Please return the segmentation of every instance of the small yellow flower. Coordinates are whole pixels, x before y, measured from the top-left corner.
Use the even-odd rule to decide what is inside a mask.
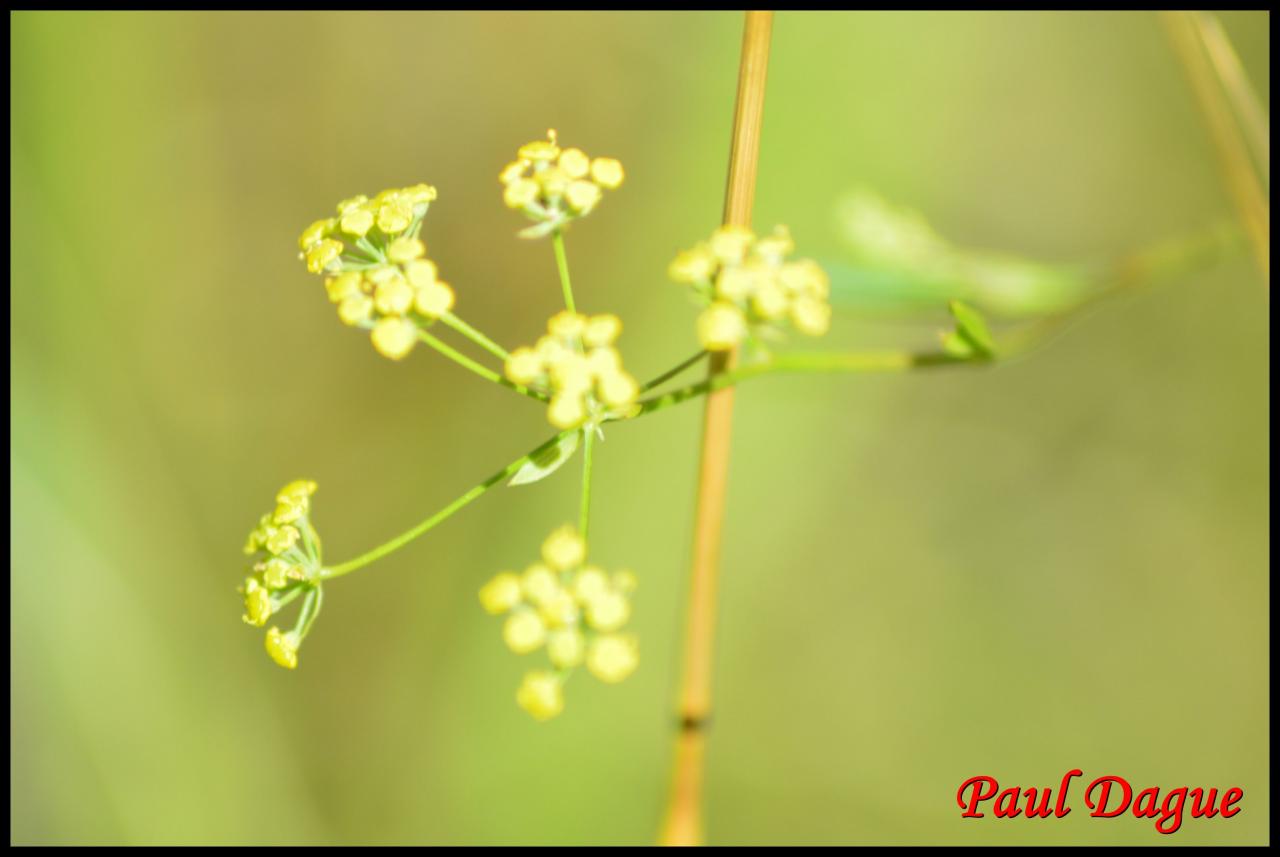
[[[404,236],[390,243],[387,250],[387,256],[390,261],[401,264],[407,263],[420,258],[426,254],[426,247],[420,239]]]
[[[243,589],[246,613],[242,618],[248,624],[259,627],[263,626],[272,613],[271,601],[269,592],[253,578],[248,578]]]
[[[380,205],[377,212],[376,221],[379,229],[387,235],[397,234],[407,229],[413,218],[413,205],[406,199],[397,195],[387,200]]]
[[[504,191],[504,202],[510,209],[522,209],[536,200],[541,189],[538,183],[529,179],[519,178],[507,184]]]
[[[810,336],[820,336],[826,333],[830,327],[831,310],[829,305],[815,297],[803,296],[794,301],[791,307],[791,318],[793,323],[800,332]]]
[[[559,156],[560,150],[557,144],[557,136],[555,130],[551,129],[547,133],[549,139],[533,141],[521,147],[518,152],[518,157],[523,160],[538,161],[550,161],[555,159]]]
[[[556,530],[545,540],[541,551],[544,562],[554,570],[561,571],[575,568],[583,562],[586,554],[586,544],[573,525],[566,525]]]
[[[552,664],[558,669],[571,669],[582,663],[586,647],[585,638],[581,631],[576,628],[563,628],[552,633],[549,637],[547,643],[548,656]]]
[[[278,557],[273,557],[267,561],[258,565],[254,569],[262,572],[263,582],[267,588],[271,590],[280,589],[287,585],[293,575],[294,567],[288,562]]]
[[[617,683],[629,676],[638,665],[638,646],[635,638],[629,635],[610,634],[595,638],[588,646],[586,658],[587,668],[600,680],[609,683]]]
[[[612,345],[621,333],[622,327],[622,321],[614,314],[604,314],[591,317],[585,324],[581,334],[584,344],[590,348],[597,348]]]
[[[365,323],[371,319],[374,309],[374,303],[372,299],[362,294],[357,294],[344,299],[339,306],[338,313],[340,320],[345,324],[353,326]]]
[[[591,162],[587,155],[581,150],[576,148],[568,148],[561,153],[558,163],[560,170],[571,179],[580,179],[586,176],[591,170]]]
[[[526,347],[520,347],[510,353],[504,367],[507,378],[517,384],[528,386],[536,382],[543,373],[544,369],[544,361],[534,350]]]
[[[520,578],[512,572],[502,572],[487,583],[480,591],[479,595],[482,605],[486,611],[493,615],[499,615],[508,611],[515,607],[521,601],[521,589]]]
[[[754,233],[744,227],[734,226],[724,226],[714,232],[709,243],[710,249],[714,256],[723,264],[740,264],[744,259],[747,251],[754,240]]]
[[[278,555],[287,551],[295,545],[300,537],[299,531],[290,525],[270,528],[266,535],[265,545],[272,554]]]
[[[295,669],[298,662],[297,652],[300,641],[294,632],[281,633],[278,627],[273,627],[266,633],[265,646],[268,653],[275,662],[286,669]]]
[[[510,649],[517,654],[526,654],[542,646],[546,638],[547,629],[544,621],[540,615],[532,610],[522,608],[513,611],[505,623],[503,630],[503,638]]]
[[[518,705],[537,720],[545,721],[559,714],[563,709],[562,681],[553,673],[542,671],[533,671],[526,675],[516,695]]]
[[[436,265],[428,259],[415,259],[405,264],[405,275],[410,283],[416,288],[420,288],[436,282],[438,270]]]
[[[374,327],[371,336],[373,344],[380,354],[394,360],[402,359],[411,351],[418,339],[416,326],[408,319],[396,317],[387,317],[378,322]]]
[[[715,271],[717,264],[716,258],[705,246],[701,245],[697,248],[679,253],[668,269],[668,274],[671,279],[677,282],[697,284],[708,282]]]
[[[419,313],[428,318],[435,319],[451,310],[455,302],[455,296],[453,290],[445,283],[437,281],[418,287],[415,293],[414,306]]]
[[[330,300],[335,303],[340,303],[344,300],[361,294],[362,275],[358,272],[348,271],[326,280],[325,285]]]
[[[301,235],[299,241],[299,248],[305,252],[330,234],[336,223],[333,218],[314,221]]]
[[[721,351],[734,348],[744,340],[747,334],[746,320],[741,310],[729,303],[718,302],[712,304],[699,315],[697,322],[698,338],[704,348],[713,351]]]
[[[630,619],[630,603],[623,595],[615,591],[607,591],[596,596],[586,604],[586,618],[589,625],[595,630],[603,632],[611,632],[620,629]]]
[[[375,308],[384,315],[403,315],[413,305],[415,298],[415,291],[402,277],[398,276],[378,284],[375,292],[374,301]]]
[[[306,260],[309,271],[313,273],[321,273],[330,265],[338,259],[344,248],[341,242],[331,239],[324,239],[312,245],[306,252]]]
[[[546,566],[540,563],[534,563],[527,568],[521,580],[522,588],[525,598],[531,602],[539,605],[548,603],[555,598],[560,586],[554,573]]]
[[[565,192],[565,199],[573,210],[582,214],[590,212],[602,197],[601,187],[593,182],[578,180],[570,183]]]
[[[576,577],[573,586],[574,595],[581,604],[587,604],[603,595],[609,588],[608,578],[602,569],[593,566],[589,566],[582,569]]]
[[[611,190],[619,187],[623,180],[624,176],[623,168],[620,162],[612,158],[595,158],[591,164],[591,174],[594,180],[604,187]]]
[[[374,223],[374,214],[366,208],[356,207],[341,215],[340,226],[343,232],[363,238],[370,230]]]

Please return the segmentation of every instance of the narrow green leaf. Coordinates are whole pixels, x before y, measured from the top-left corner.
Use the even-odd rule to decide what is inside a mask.
[[[508,486],[516,486],[534,483],[548,476],[559,468],[574,455],[578,448],[582,432],[575,431],[524,464],[508,482]]]
[[[969,345],[976,356],[987,358],[995,356],[996,347],[983,316],[977,310],[958,300],[951,300],[948,306],[957,326],[955,333]],[[944,346],[951,347],[948,343],[944,342]]]

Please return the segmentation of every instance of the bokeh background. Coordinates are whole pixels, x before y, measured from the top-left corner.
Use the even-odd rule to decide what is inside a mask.
[[[623,315],[627,365],[647,377],[695,350],[690,304],[665,278],[666,262],[718,222],[742,22],[737,14],[16,14],[11,17],[11,842],[20,843],[641,843],[652,841],[665,795],[701,406],[690,404],[611,431],[597,459],[593,554],[637,571],[642,668],[620,687],[575,679],[562,717],[537,725],[513,704],[525,663],[508,652],[474,593],[493,572],[531,560],[543,535],[575,514],[577,467],[528,488],[497,490],[410,548],[333,585],[295,673],[277,669],[239,616],[243,537],[287,479],[317,479],[316,519],[331,559],[347,558],[407,528],[549,434],[541,410],[421,349],[395,365],[338,322],[319,282],[295,259],[298,232],[343,197],[426,180],[440,189],[423,234],[468,319],[508,346],[533,341],[560,300],[550,245],[518,240],[495,177],[518,145],[556,126],[565,142],[624,161],[628,181],[567,236],[579,304]],[[711,843],[1258,843],[1268,841],[1268,287],[1246,253],[1108,306],[1032,357],[991,371],[757,380],[739,392],[724,556],[716,709],[706,792]],[[1209,137],[1158,19],[1152,14],[781,14],[776,18],[756,209],[757,226],[788,222],[805,254],[843,259],[836,202],[862,185],[919,209],[955,240],[1057,262],[1100,261],[1232,215]],[[960,781],[979,773],[1024,786],[1054,785],[1073,766],[1146,785],[1244,787],[1243,812],[1160,837],[1149,820],[1089,820],[1082,808],[1062,821],[962,821],[953,799]],[[833,345],[930,344],[942,317],[874,318],[840,315]],[[1231,13],[1222,20],[1268,104],[1269,16]]]

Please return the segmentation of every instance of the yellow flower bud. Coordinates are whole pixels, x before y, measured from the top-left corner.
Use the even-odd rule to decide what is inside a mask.
[[[825,300],[829,295],[829,278],[823,269],[814,261],[805,259],[783,265],[779,270],[779,276],[784,287],[792,294],[812,297]]]
[[[559,358],[550,364],[549,373],[554,385],[562,392],[568,394],[573,393],[579,395],[586,392],[590,386],[591,380],[591,371],[589,359],[577,352],[563,352]]]
[[[410,321],[402,317],[383,318],[374,327],[371,336],[372,342],[376,350],[384,356],[394,360],[399,360],[406,356],[417,342],[417,327]]]
[[[632,635],[607,635],[595,638],[589,646],[586,659],[588,668],[596,677],[605,682],[612,683],[620,682],[632,673],[638,665],[638,643]]]
[[[518,157],[525,160],[538,161],[549,161],[554,160],[560,155],[560,150],[556,142],[556,133],[553,129],[548,131],[548,139],[530,142],[521,147],[518,151]]]
[[[362,278],[360,272],[348,271],[326,280],[326,290],[331,301],[335,303],[340,303],[347,298],[361,294],[361,284]]]
[[[517,384],[524,385],[531,385],[539,380],[543,372],[543,360],[534,350],[527,347],[520,347],[511,352],[505,363],[505,372],[508,379]]]
[[[569,178],[559,168],[551,167],[534,174],[540,185],[544,196],[550,198],[563,196],[570,184]]]
[[[563,697],[561,680],[554,674],[546,671],[535,671],[527,674],[517,692],[516,698],[518,705],[537,720],[545,721],[559,714],[563,709]]]
[[[586,420],[587,411],[581,394],[574,392],[560,393],[553,396],[548,407],[548,420],[554,426],[562,430],[574,428],[580,425]]]
[[[603,632],[609,632],[617,630],[625,625],[630,616],[630,604],[626,597],[615,591],[608,591],[589,601],[585,606],[587,623],[594,629]]]
[[[378,208],[377,217],[377,226],[388,235],[395,234],[407,229],[413,217],[412,204],[406,200],[398,197],[387,200]]]
[[[751,297],[751,304],[757,315],[766,320],[773,321],[781,318],[786,315],[788,304],[788,298],[782,286],[775,279],[769,278],[760,281],[754,293]]]
[[[624,371],[617,371],[604,375],[600,380],[600,396],[607,405],[614,408],[629,404],[635,401],[639,394],[639,386],[634,377]]]
[[[548,331],[552,336],[564,340],[574,340],[580,337],[586,325],[587,320],[585,316],[566,310],[557,313],[549,319],[547,327]]]
[[[521,177],[526,169],[529,165],[529,161],[517,160],[508,164],[499,175],[499,179],[502,184],[508,184]]]
[[[547,643],[548,656],[552,664],[559,669],[570,669],[579,665],[583,660],[585,652],[585,639],[580,630],[575,627],[558,630],[549,635]]]
[[[265,643],[266,649],[271,658],[278,664],[287,669],[295,669],[298,662],[297,652],[300,641],[297,635],[293,632],[282,634],[277,627],[272,627],[267,633]]]
[[[554,570],[563,571],[578,567],[585,559],[587,545],[573,525],[564,525],[556,530],[543,542],[541,554],[544,562]]]
[[[590,181],[576,180],[569,184],[564,192],[565,199],[571,208],[581,214],[586,214],[600,201],[602,194],[600,186]]]
[[[609,587],[608,580],[603,570],[594,566],[589,566],[582,569],[575,578],[573,586],[574,595],[581,604],[586,604],[605,594]]]
[[[309,250],[311,246],[317,243],[329,235],[335,225],[335,219],[324,219],[313,222],[301,235],[299,241],[299,248],[304,251]]]
[[[338,314],[341,321],[345,324],[354,326],[366,322],[371,318],[374,307],[373,300],[361,293],[344,299],[338,307]]]
[[[591,351],[586,360],[587,370],[596,377],[600,378],[617,373],[621,368],[621,359],[617,350],[611,347],[599,347]]]
[[[354,208],[341,215],[340,225],[343,232],[360,237],[364,237],[372,227],[374,222],[374,214],[366,208]]]
[[[716,351],[728,350],[739,344],[747,335],[746,319],[740,310],[734,305],[717,301],[705,309],[697,318],[697,327],[698,337],[702,345],[709,350]]]
[[[565,626],[576,626],[579,619],[579,612],[575,601],[571,593],[562,588],[558,588],[554,596],[539,606],[539,613],[548,627],[553,629]]]
[[[419,258],[425,255],[426,251],[425,245],[420,239],[404,236],[391,242],[387,250],[387,256],[390,261],[403,264]]]
[[[819,299],[807,296],[800,296],[793,301],[791,307],[791,317],[794,324],[799,331],[810,336],[819,336],[824,334],[829,330],[831,315],[830,306]]]
[[[783,258],[794,250],[794,243],[786,226],[778,225],[774,230],[773,234],[760,239],[755,246],[755,253],[770,264],[775,265],[781,264]]]
[[[518,178],[506,185],[504,191],[504,204],[513,209],[522,209],[536,200],[540,192],[540,187],[538,183],[530,179],[524,178]]]
[[[244,622],[257,627],[263,626],[272,613],[270,596],[266,588],[262,587],[254,578],[248,578],[244,590],[244,597],[246,614],[242,617]]]
[[[427,286],[435,282],[437,277],[437,266],[428,259],[415,259],[405,264],[405,273],[410,283],[416,288]]]
[[[560,170],[571,179],[581,179],[590,172],[591,166],[590,158],[581,150],[576,148],[568,148],[561,153],[558,163]]]
[[[293,565],[280,558],[274,557],[258,566],[262,574],[264,583],[267,588],[273,590],[282,588],[287,585]]]
[[[602,314],[590,318],[586,323],[582,332],[582,338],[585,345],[592,348],[612,345],[621,333],[622,327],[621,320],[614,314]]]
[[[421,183],[405,188],[401,191],[401,195],[414,206],[420,206],[435,201],[438,195],[437,189],[433,186],[424,183]]]
[[[415,291],[404,279],[396,278],[385,281],[377,286],[374,299],[375,306],[379,312],[385,315],[402,315],[413,305],[415,298]]]
[[[304,503],[315,493],[318,487],[317,483],[312,480],[300,479],[289,483],[280,489],[276,496],[276,502]]]
[[[712,253],[724,264],[740,264],[744,259],[747,251],[754,240],[754,235],[748,228],[737,226],[723,226],[716,230],[712,235],[709,246]]]
[[[505,622],[503,630],[503,638],[508,647],[517,654],[524,654],[535,650],[541,646],[546,638],[546,626],[540,615],[532,610],[522,608],[514,611]]]
[[[358,195],[354,197],[344,200],[337,204],[337,211],[339,215],[344,215],[364,205],[368,202],[368,197],[364,195]]]
[[[761,279],[761,271],[753,267],[733,265],[723,268],[716,280],[715,289],[717,296],[730,301],[740,301],[751,295],[756,289]]]
[[[499,615],[506,612],[516,606],[521,601],[521,589],[520,578],[512,572],[502,572],[489,581],[480,591],[479,595],[483,608],[492,615]]]
[[[291,525],[287,525],[279,527],[273,527],[268,530],[265,542],[267,548],[270,553],[278,555],[287,551],[295,545],[300,537],[299,531]]]
[[[557,578],[548,567],[539,563],[535,563],[529,566],[524,573],[521,583],[525,598],[531,602],[538,605],[548,603],[555,598],[560,588]]]
[[[429,318],[436,318],[451,310],[455,302],[455,295],[451,287],[441,281],[437,281],[426,285],[418,287],[415,294],[414,306],[419,313]]]
[[[624,176],[623,167],[618,160],[610,158],[597,158],[592,161],[591,168],[591,173],[594,180],[604,187],[612,190],[617,188],[622,183]]]
[[[280,502],[277,506],[272,516],[273,523],[277,525],[294,523],[302,517],[307,510],[307,506],[303,504],[288,502]]]
[[[338,259],[344,248],[342,243],[332,239],[324,239],[314,244],[306,253],[306,261],[308,269],[311,273],[321,273],[332,263]]]
[[[677,282],[696,284],[708,282],[714,273],[718,264],[716,258],[703,244],[697,248],[679,253],[668,268],[668,277]]]

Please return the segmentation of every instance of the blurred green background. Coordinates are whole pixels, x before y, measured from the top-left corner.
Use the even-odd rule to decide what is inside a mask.
[[[635,374],[648,377],[695,350],[689,302],[664,276],[668,259],[712,230],[721,208],[741,25],[738,14],[16,14],[11,16],[11,842],[23,843],[649,843],[665,797],[701,407],[693,403],[611,431],[598,456],[592,554],[608,565],[636,569],[641,670],[621,686],[574,680],[561,718],[537,725],[513,704],[526,661],[509,654],[474,593],[494,571],[531,561],[544,534],[576,513],[577,466],[531,487],[496,491],[411,547],[334,585],[294,674],[275,667],[241,617],[242,540],[285,480],[317,479],[316,518],[331,562],[352,556],[410,526],[549,434],[542,410],[422,349],[395,365],[338,322],[319,282],[295,259],[298,232],[344,197],[427,180],[441,190],[423,233],[466,318],[509,347],[534,340],[560,301],[550,244],[515,239],[522,220],[502,207],[497,174],[519,145],[555,126],[566,143],[623,160],[628,182],[567,236],[579,305],[626,319],[622,350]],[[706,803],[711,843],[1258,843],[1268,841],[1268,288],[1246,255],[1109,306],[1033,357],[992,371],[756,380],[738,394]],[[755,223],[790,223],[802,254],[841,259],[836,202],[852,186],[916,207],[956,241],[1058,261],[1098,261],[1231,215],[1214,150],[1158,19],[1152,14],[779,14],[775,24]],[[1242,786],[1243,812],[1160,836],[1147,819],[1092,820],[1080,809],[1059,822],[960,820],[953,795],[975,773],[1024,786],[1054,785],[1072,766],[1150,786]],[[875,322],[838,316],[832,346],[932,343],[939,317]],[[1247,69],[1269,104],[1269,15],[1223,16]]]

